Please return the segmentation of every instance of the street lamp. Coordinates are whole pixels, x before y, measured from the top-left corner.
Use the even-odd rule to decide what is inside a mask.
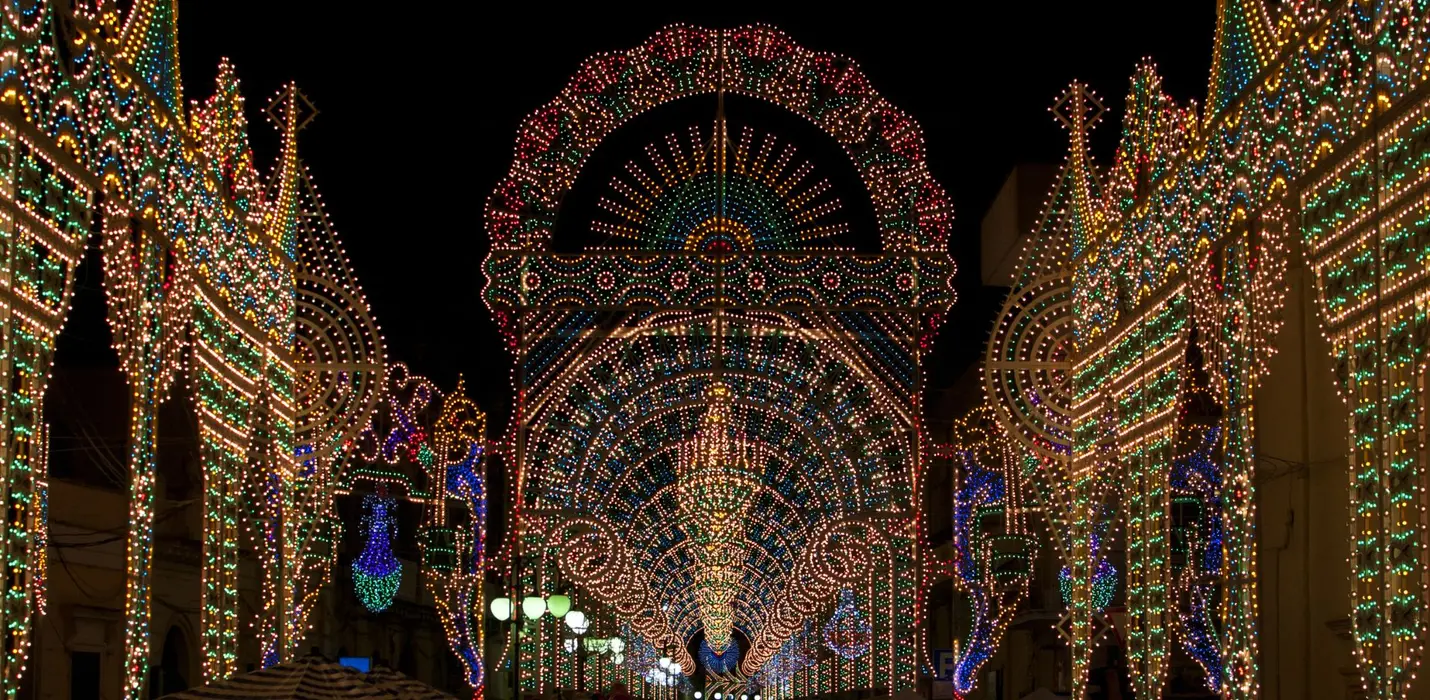
[[[560,619],[567,615],[571,608],[571,599],[566,595],[557,593],[548,597],[546,601],[546,608],[554,618]]]
[[[518,700],[520,696],[519,675],[519,654],[518,637],[523,615],[528,625],[532,625],[550,610],[554,618],[566,614],[570,606],[569,598],[561,595],[552,595],[551,605],[539,594],[532,594],[521,599],[520,605],[521,615],[517,614],[514,599],[507,597],[494,598],[488,607],[493,617],[503,623],[510,621],[512,625],[510,636],[512,647],[512,700]]]
[[[573,610],[565,614],[565,621],[567,625],[578,637],[584,635],[589,629],[589,621],[584,613],[579,610]]]
[[[585,660],[591,651],[586,645],[582,645],[580,639],[589,629],[590,622],[584,612],[580,610],[562,610],[566,626],[577,636],[567,641],[569,645],[577,655],[577,692],[584,692],[584,672]],[[566,600],[564,607],[569,608],[569,600],[562,596],[560,597]]]
[[[546,602],[540,595],[531,595],[524,598],[522,602],[522,608],[525,615],[528,619],[534,621],[540,618],[546,611]]]

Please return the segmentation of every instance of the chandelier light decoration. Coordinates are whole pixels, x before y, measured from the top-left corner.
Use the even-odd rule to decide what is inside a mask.
[[[363,526],[366,536],[365,547],[351,565],[355,588],[359,599],[370,612],[378,613],[387,609],[392,603],[401,582],[402,567],[392,551],[392,541],[396,535],[397,527],[396,516],[397,504],[394,499],[379,495],[370,494],[364,498],[364,509]]]
[[[848,660],[856,659],[868,653],[871,648],[871,640],[872,628],[858,608],[854,591],[849,589],[840,591],[838,605],[823,628],[824,645],[841,657]]]
[[[760,674],[839,590],[854,589],[867,630],[867,652],[850,662],[812,656],[809,665],[786,666],[791,683],[815,694],[874,687],[904,690],[917,684],[920,592],[921,361],[953,299],[947,241],[952,213],[942,189],[929,175],[920,127],[874,90],[866,76],[846,58],[805,49],[770,27],[754,26],[723,30],[674,25],[636,47],[590,58],[558,97],[532,114],[518,133],[515,162],[487,203],[486,226],[491,245],[484,296],[516,356],[513,435],[522,447],[508,468],[518,522],[507,545],[521,554],[520,586],[533,591],[558,578],[572,583],[587,607],[606,606],[628,621],[637,639],[666,650],[686,673],[695,669],[701,639],[725,667],[730,688]],[[562,658],[560,630],[546,621],[517,645],[525,691],[640,682],[643,664],[586,664],[584,680]],[[715,120],[658,140],[623,168],[602,171],[609,158],[591,158],[619,128],[674,102],[709,105]],[[808,119],[813,139],[830,138],[849,158],[805,160],[806,144],[740,125],[752,98]],[[831,168],[848,168],[865,186],[836,192]],[[868,197],[869,208],[846,208],[847,196]],[[702,431],[716,415],[727,428]],[[571,236],[589,236],[601,244],[583,246]],[[562,203],[591,200],[589,209]]]
[[[731,388],[724,384],[715,384],[707,392],[709,407],[693,439],[680,449],[678,472],[683,519],[693,546],[693,556],[699,569],[695,574],[695,595],[707,645],[712,649],[724,650],[732,646],[733,615],[731,607],[740,588],[740,574],[743,568],[746,516],[760,488],[765,457],[758,443],[744,438],[736,427]]]

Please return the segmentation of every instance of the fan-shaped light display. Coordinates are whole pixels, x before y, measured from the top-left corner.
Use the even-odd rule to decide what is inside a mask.
[[[661,146],[647,147],[648,162],[633,161],[610,184],[610,193],[599,202],[608,214],[593,223],[593,231],[649,248],[727,253],[752,250],[787,250],[808,242],[839,237],[848,232],[848,224],[840,218],[841,203],[832,196],[829,181],[815,178],[811,164],[798,158],[794,145],[780,144],[774,135],[760,135],[746,126],[738,140],[730,138],[725,120],[718,120],[710,135],[693,126],[686,140],[670,134]],[[721,197],[710,197],[712,190],[724,193]]]
[[[722,651],[718,652],[713,650],[708,640],[702,640],[700,646],[698,655],[700,664],[711,674],[725,674],[737,671],[740,653],[738,644],[732,639]]]

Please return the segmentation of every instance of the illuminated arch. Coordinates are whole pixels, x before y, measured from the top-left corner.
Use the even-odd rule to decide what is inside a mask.
[[[848,59],[804,50],[770,27],[719,30],[673,27],[631,51],[594,57],[558,97],[523,123],[509,175],[488,200],[486,226],[492,247],[484,296],[518,355],[514,489],[518,587],[550,591],[574,582],[577,603],[611,611],[645,647],[658,647],[693,671],[689,650],[702,633],[719,644],[727,632],[749,644],[727,671],[746,678],[760,672],[794,633],[833,607],[840,590],[850,587],[873,624],[872,654],[840,668],[810,667],[825,680],[849,687],[912,687],[918,670],[915,609],[899,603],[919,596],[920,359],[953,299],[946,241],[951,214],[944,192],[928,174],[919,127],[875,93]],[[843,247],[843,212],[822,178],[789,149],[759,135],[730,134],[724,115],[726,92],[756,98],[803,116],[844,149],[871,202],[881,241],[875,253]],[[664,103],[701,95],[720,95],[714,128],[648,150],[615,176],[593,216],[558,221],[562,205],[598,147],[623,123]],[[721,384],[731,389],[729,433],[742,473],[758,479],[731,508],[689,508],[691,473],[719,474],[724,459],[691,457],[712,406],[709,392]],[[523,678],[533,690],[575,681],[559,662],[562,631],[549,625],[519,644],[519,654],[539,669]],[[608,243],[576,253],[554,250],[555,231],[588,225]],[[639,676],[628,666],[609,673]]]
[[[713,324],[712,318],[670,313],[654,315],[625,336],[604,339],[566,367],[531,413],[530,455],[542,468],[530,476],[523,497],[527,509],[576,513],[621,526],[631,559],[667,592],[676,634],[688,638],[695,634],[695,619],[689,613],[689,543],[677,510],[675,450],[688,438],[705,407],[703,393],[713,380],[712,345],[690,329]],[[907,486],[892,486],[869,467],[867,454],[912,447],[913,435],[893,431],[874,433],[860,423],[871,414],[855,405],[897,406],[897,392],[855,361],[841,357],[839,345],[816,339],[809,332],[771,318],[731,318],[732,331],[750,341],[732,352],[738,361],[723,369],[722,380],[736,388],[735,410],[742,415],[751,437],[771,446],[755,506],[760,512],[761,534],[746,539],[753,547],[743,565],[746,595],[736,607],[737,628],[753,639],[774,602],[771,596],[793,569],[811,522],[896,505],[907,497]],[[618,373],[606,371],[632,354],[641,362]],[[667,351],[631,350],[648,342],[665,342]],[[693,370],[666,373],[678,356]],[[873,387],[868,398],[856,399],[862,385]],[[840,381],[821,381],[819,377],[842,377]],[[780,400],[759,400],[777,393]]]
[[[756,25],[724,30],[678,25],[665,29],[634,49],[597,55],[585,62],[558,97],[529,116],[519,130],[513,165],[488,201],[486,227],[494,248],[541,248],[547,245],[561,202],[597,145],[625,121],[668,101],[725,90],[766,100],[805,117],[836,140],[850,156],[872,198],[886,250],[943,251],[953,215],[944,190],[927,171],[922,131],[916,122],[873,90],[866,76],[850,58],[804,49],[775,28]]]

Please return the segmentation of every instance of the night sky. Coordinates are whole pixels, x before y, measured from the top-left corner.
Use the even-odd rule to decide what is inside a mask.
[[[279,0],[188,0],[181,3],[180,42],[186,98],[197,101],[211,95],[218,60],[225,55],[234,61],[246,96],[258,163],[266,172],[272,162],[277,136],[260,111],[282,83],[295,79],[321,112],[299,143],[387,339],[390,357],[450,388],[461,371],[475,399],[499,417],[508,410],[510,359],[479,295],[487,246],[482,223],[483,203],[510,163],[520,119],[555,96],[587,55],[635,46],[663,25],[681,22],[722,28],[757,22],[774,24],[807,48],[852,56],[883,95],[924,127],[932,172],[951,194],[957,216],[951,248],[959,261],[960,304],[950,316],[928,368],[932,387],[948,384],[979,356],[991,322],[990,293],[979,294],[978,227],[985,210],[1014,164],[1062,162],[1066,138],[1046,109],[1073,77],[1089,82],[1112,110],[1095,143],[1104,163],[1110,157],[1130,76],[1141,57],[1156,59],[1169,92],[1179,100],[1204,99],[1215,23],[1215,2],[1204,0],[1171,24],[1145,2],[1051,3],[1004,1],[946,4],[938,20],[909,11],[881,12],[895,3],[872,3],[867,11],[835,13],[830,5],[788,7],[774,3],[667,4],[666,10],[629,12],[601,2],[573,11],[545,2],[503,3],[498,13],[462,3],[395,2],[369,12],[362,3]]]

